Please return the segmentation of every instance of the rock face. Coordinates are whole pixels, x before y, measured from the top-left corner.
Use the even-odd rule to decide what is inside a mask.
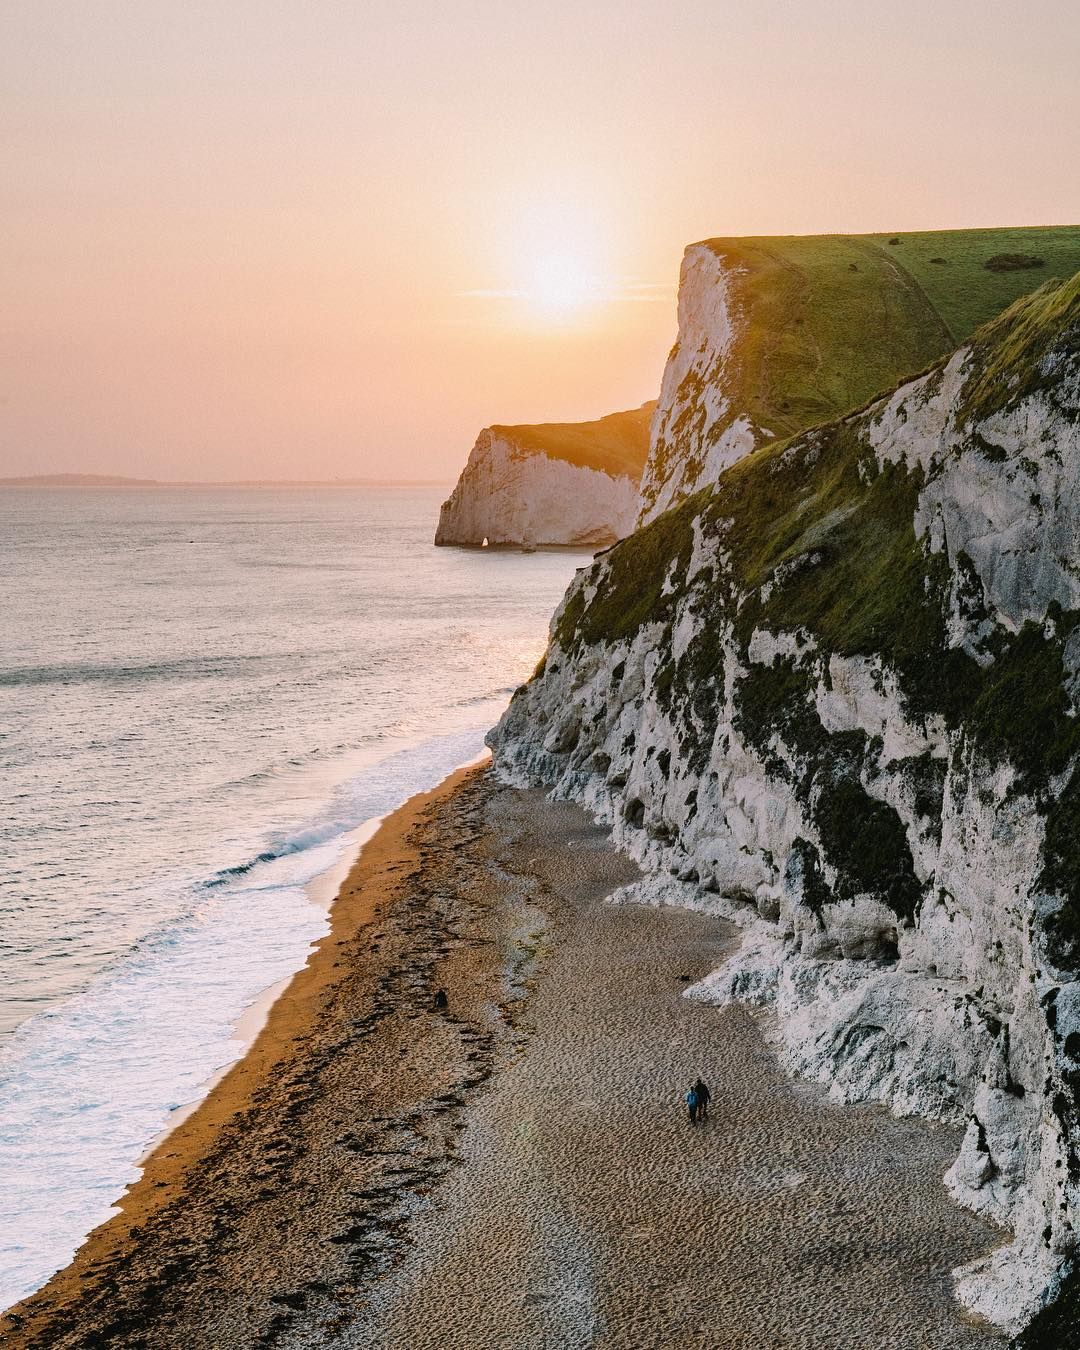
[[[648,871],[633,898],[714,908],[746,928],[739,955],[689,992],[702,1000],[743,1000],[775,1010],[779,1049],[790,1067],[828,1085],[837,1102],[868,1101],[966,1126],[962,1150],[945,1180],[958,1199],[1001,1223],[1012,1235],[999,1249],[955,1273],[964,1303],[1014,1333],[1046,1306],[1076,1307],[1080,1192],[1080,276],[1022,300],[928,372],[860,410],[720,468],[727,449],[717,449],[717,482],[656,519],[579,573],[553,620],[546,663],[516,694],[490,741],[502,772],[587,804]],[[696,309],[693,323],[723,336],[725,300]],[[679,367],[670,366],[656,425],[667,428]],[[707,416],[698,435],[735,450],[741,430],[709,437]]]
[[[648,430],[653,403],[638,409],[609,415],[592,423],[493,426],[481,432],[451,497],[442,506],[435,541],[436,545],[513,546],[573,545],[598,548],[608,546],[633,531],[639,508],[639,482],[648,447]]]
[[[706,482],[714,482],[721,471],[769,436],[747,409],[737,404],[728,388],[727,371],[736,364],[734,349],[749,316],[736,299],[740,269],[706,245],[694,245],[686,250],[680,272],[678,325],[680,334],[667,362],[651,430],[649,456],[642,482],[642,523],[648,522]]]

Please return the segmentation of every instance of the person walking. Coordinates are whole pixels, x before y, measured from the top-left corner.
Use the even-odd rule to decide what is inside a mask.
[[[696,1123],[699,1105],[699,1101],[695,1087],[692,1086],[687,1093],[685,1099],[688,1108],[689,1120],[692,1125]]]
[[[708,1118],[708,1108],[711,1097],[710,1090],[699,1076],[693,1089],[697,1099],[697,1115],[704,1123]]]

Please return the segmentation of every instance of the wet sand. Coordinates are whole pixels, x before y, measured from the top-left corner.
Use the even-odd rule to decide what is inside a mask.
[[[91,1236],[72,1264],[0,1323],[4,1346],[283,1347],[537,1347],[788,1347],[863,1350],[1003,1346],[1004,1338],[968,1323],[952,1299],[948,1269],[996,1242],[994,1230],[951,1204],[940,1180],[959,1143],[955,1132],[826,1102],[821,1091],[786,1079],[750,1014],[682,1000],[684,985],[714,967],[737,937],[722,921],[680,911],[604,905],[604,896],[636,873],[577,808],[496,786],[485,769],[472,769],[390,817],[355,865],[334,907],[332,932],[274,1007],[252,1051],[157,1150],[117,1218]],[[690,1127],[680,1097],[698,1072],[715,1094],[708,1125]],[[436,989],[447,989],[449,1008],[433,1009]]]

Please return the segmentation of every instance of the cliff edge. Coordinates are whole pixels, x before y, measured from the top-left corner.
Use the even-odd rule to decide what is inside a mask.
[[[442,505],[435,541],[436,545],[515,546],[575,545],[598,548],[610,545],[633,531],[639,508],[639,483],[648,450],[649,426],[654,404],[650,402],[637,409],[611,414],[593,422],[488,427],[480,433],[451,497]]]
[[[691,245],[685,252],[680,280],[677,340],[669,358],[652,426],[649,460],[641,482],[643,524],[701,487],[715,482],[725,468],[756,448],[836,417],[927,367],[1049,276],[1070,276],[1080,268],[1080,230],[1076,227],[1026,227],[875,235],[715,238]]]

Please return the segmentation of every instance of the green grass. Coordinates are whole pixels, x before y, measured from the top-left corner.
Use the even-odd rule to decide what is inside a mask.
[[[986,322],[1050,278],[1067,279],[1080,270],[1080,226],[979,229],[909,233],[897,236],[873,235],[865,237],[917,282],[958,345]],[[1045,266],[1037,270],[989,271],[984,264],[995,255],[1013,253],[1044,258]],[[930,262],[936,256],[946,259],[946,266]],[[886,240],[898,236],[900,244],[890,247]]]
[[[843,414],[935,362],[1012,303],[1052,277],[1067,278],[1080,271],[1080,226],[949,231],[904,234],[717,238],[704,243],[740,270],[734,286],[735,302],[745,321],[736,359],[722,378],[735,408],[746,411],[775,437],[783,438]],[[986,261],[1005,252],[1043,257],[1043,268],[1001,272],[986,269]]]
[[[570,596],[556,626],[555,638],[564,650],[570,650],[584,642],[589,645],[632,637],[645,623],[668,622],[682,591],[681,577],[687,567],[693,544],[692,526],[694,498],[690,498],[681,508],[668,512],[601,556],[601,562],[593,567],[603,572],[603,583],[587,606],[580,584]],[[664,594],[664,582],[674,562],[676,577],[672,593]]]
[[[1044,358],[1077,343],[1080,333],[1080,276],[1080,272],[1065,281],[1050,280],[1032,294],[1017,301],[1006,311],[979,331],[974,342],[975,378],[970,379],[965,390],[964,418],[981,418],[1003,409],[1034,393],[1039,387],[1052,385],[1056,376],[1055,363]]]
[[[870,243],[852,237],[822,236],[710,240],[708,246],[740,271],[733,289],[742,324],[737,359],[729,365],[726,381],[732,404],[776,437],[785,437],[845,412],[896,381],[900,375],[926,367],[954,344],[939,316],[913,281]]]
[[[626,475],[638,481],[648,455],[650,422],[655,403],[645,403],[641,408],[610,414],[595,421],[576,423],[553,423],[529,425],[493,425],[491,430],[512,440],[524,448],[582,467],[594,468],[615,475]]]
[[[747,598],[739,610],[736,628],[745,641],[756,626],[776,630],[810,628],[827,648],[842,655],[883,654],[902,667],[908,656],[941,646],[942,634],[930,623],[925,604],[929,564],[914,532],[913,519],[922,476],[895,464],[880,472],[856,421],[839,421],[794,442],[770,445],[732,467],[720,480],[707,509],[713,518],[726,521],[734,571]],[[767,596],[760,588],[774,580]]]

